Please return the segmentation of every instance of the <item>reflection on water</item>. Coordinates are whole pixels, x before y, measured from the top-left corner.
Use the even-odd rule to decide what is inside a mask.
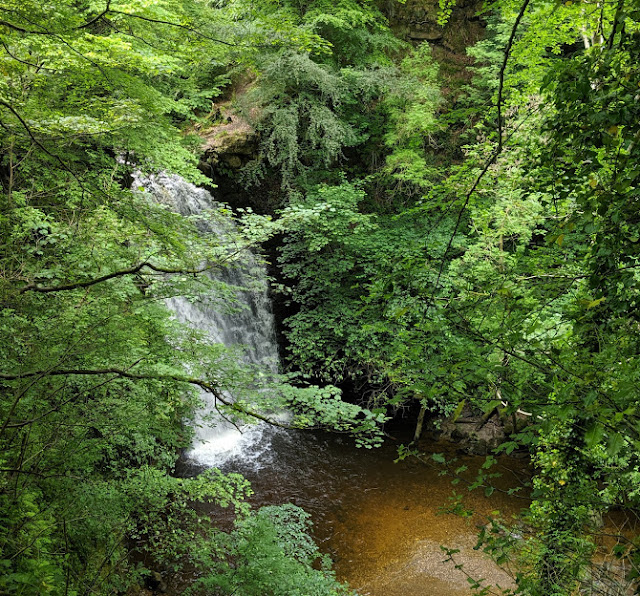
[[[223,469],[242,473],[251,481],[255,494],[252,501],[255,506],[270,504],[293,503],[311,513],[315,526],[315,538],[323,550],[332,556],[339,579],[346,581],[360,593],[375,596],[454,596],[471,593],[465,572],[476,578],[484,578],[503,587],[511,586],[510,577],[479,552],[473,550],[478,525],[489,512],[497,510],[508,517],[527,503],[498,491],[488,499],[480,489],[469,493],[462,484],[455,490],[465,494],[465,505],[477,511],[473,517],[467,518],[438,513],[452,494],[451,478],[439,475],[439,469],[416,461],[392,462],[396,456],[396,446],[390,445],[374,450],[356,449],[350,439],[332,435],[276,432],[271,438],[271,448],[263,454],[258,466],[240,459],[231,462]],[[453,564],[442,564],[445,556],[439,545],[460,549],[456,562],[464,564],[464,571],[456,570]],[[472,470],[483,464],[484,458],[464,457],[458,465],[466,464]],[[509,465],[518,473],[524,466],[511,460]]]

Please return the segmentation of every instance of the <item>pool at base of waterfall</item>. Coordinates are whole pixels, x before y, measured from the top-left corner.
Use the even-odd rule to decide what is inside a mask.
[[[507,519],[527,505],[527,501],[498,491],[488,498],[481,489],[469,492],[464,488],[452,486],[450,477],[440,475],[441,468],[410,460],[395,463],[398,445],[390,442],[379,449],[358,449],[348,437],[319,433],[272,430],[262,445],[244,455],[240,453],[221,466],[222,471],[242,473],[251,483],[255,494],[250,499],[254,507],[274,504],[293,503],[311,514],[314,525],[314,536],[323,551],[331,556],[339,580],[348,582],[362,596],[459,596],[470,593],[469,576],[504,588],[513,587],[512,578],[480,551],[474,549],[479,525],[485,522],[487,514],[499,510]],[[497,464],[504,477],[497,481],[507,488],[509,483],[529,475],[524,461],[505,458]],[[448,505],[454,488],[463,495],[465,507],[476,510],[472,516],[465,518],[441,512]],[[450,454],[458,458],[457,466],[468,465],[467,477],[471,478],[486,459],[481,457]],[[444,563],[446,556],[440,546],[459,549],[455,562]],[[426,448],[441,452],[452,447],[434,444]]]

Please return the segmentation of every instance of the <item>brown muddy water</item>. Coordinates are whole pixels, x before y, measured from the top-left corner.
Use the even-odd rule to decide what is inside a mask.
[[[338,578],[347,582],[363,596],[459,596],[470,593],[467,574],[504,588],[512,585],[510,576],[474,547],[479,524],[486,522],[486,516],[497,510],[506,518],[515,515],[527,502],[499,491],[487,498],[482,489],[469,492],[463,483],[452,487],[451,477],[442,475],[440,467],[412,460],[395,463],[398,443],[370,450],[355,447],[352,440],[335,435],[279,432],[270,438],[269,447],[226,463],[223,471],[241,473],[251,482],[255,495],[250,499],[255,507],[271,504],[294,503],[311,514],[314,525],[314,536],[322,551],[331,555]],[[515,460],[503,460],[497,466],[504,476],[498,481],[504,488],[517,485],[527,474],[525,463]],[[464,496],[464,506],[475,510],[473,516],[465,518],[441,512],[450,502],[453,488]],[[486,461],[481,457],[459,456],[455,466],[467,465],[472,473]],[[440,546],[459,549],[455,563],[464,565],[462,571],[453,563],[442,563],[446,558]],[[446,447],[428,443],[426,450],[442,453]]]

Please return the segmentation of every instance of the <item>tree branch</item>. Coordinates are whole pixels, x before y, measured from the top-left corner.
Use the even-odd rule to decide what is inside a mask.
[[[233,47],[238,47],[238,44],[211,37],[189,26],[179,23],[146,17],[141,15],[131,14],[123,11],[111,10],[111,14],[118,14],[124,16],[141,20],[147,22],[166,25],[182,29],[192,33],[207,40]]]
[[[24,119],[10,104],[4,101],[0,100],[0,105],[4,106],[13,114],[23,127],[34,144],[41,149],[44,153],[52,158],[60,164],[63,170],[69,173],[76,181],[81,189],[86,190],[82,182],[77,175],[62,159],[62,158],[48,150],[37,138]]]
[[[174,269],[157,266],[147,262],[143,262],[131,268],[115,271],[100,277],[88,280],[52,286],[40,286],[35,282],[31,282],[21,288],[19,292],[21,294],[30,291],[42,293],[48,293],[71,290],[89,287],[115,278],[138,273],[144,268],[148,268],[155,272],[171,274],[191,274],[195,275],[206,271],[212,267],[210,265],[197,269]]]
[[[107,0],[105,9],[98,15],[89,21],[80,26],[79,26],[74,29],[82,29],[87,28],[101,19],[105,16],[110,12],[110,8],[111,0]]]
[[[503,142],[503,125],[502,106],[504,87],[504,80],[506,68],[517,30],[522,19],[531,0],[525,0],[521,7],[518,15],[513,25],[509,39],[504,51],[504,56],[502,65],[499,74],[499,83],[497,103],[498,117],[498,153],[501,153]]]
[[[21,33],[37,35],[50,35],[49,31],[38,31],[28,30],[22,27],[13,24],[7,21],[0,20],[0,26],[4,26]]]
[[[259,413],[224,398],[213,384],[196,378],[184,376],[167,374],[143,374],[133,373],[126,370],[112,367],[99,369],[62,369],[47,371],[34,371],[17,374],[0,373],[0,380],[12,381],[37,377],[43,378],[47,376],[79,376],[116,375],[123,378],[135,380],[147,380],[172,381],[196,386],[214,396],[216,400],[238,413],[247,415],[276,427],[291,429],[289,425],[273,420]]]
[[[617,34],[618,25],[622,19],[621,17],[623,12],[625,0],[619,0],[616,9],[612,25],[612,29],[607,43],[607,47],[610,52],[613,48],[614,43],[616,32]]]
[[[48,68],[42,65],[34,64],[21,59],[15,55],[11,53],[11,51],[7,45],[4,41],[0,39],[0,43],[10,57],[18,62],[31,67],[35,69],[37,74],[41,70],[46,70],[50,72],[57,72],[57,70]]]
[[[0,20],[0,25],[3,25],[11,29],[25,34],[38,35],[55,35],[53,32],[44,28],[41,30],[32,30],[24,28],[4,20]],[[73,28],[75,31],[89,27],[111,12],[111,0],[107,0],[105,9],[99,14],[82,25]],[[36,23],[32,23],[39,27],[40,25]]]
[[[499,129],[499,143],[485,163],[470,189],[466,194],[463,204],[458,214],[454,228],[442,257],[432,296],[432,301],[435,300],[435,295],[439,287],[440,280],[442,276],[446,262],[446,258],[452,246],[462,221],[462,217],[472,197],[485,175],[501,153],[503,149],[502,138],[502,131]],[[508,138],[509,140],[535,110],[533,110],[522,120]],[[512,38],[514,37],[519,21],[517,21],[512,32]],[[523,7],[525,10],[531,0],[525,0]],[[503,66],[506,67],[508,53],[507,52]],[[508,45],[506,51],[510,51],[510,45]],[[522,9],[520,14],[525,14]],[[501,98],[498,102],[500,106]],[[501,80],[501,88],[503,83]]]

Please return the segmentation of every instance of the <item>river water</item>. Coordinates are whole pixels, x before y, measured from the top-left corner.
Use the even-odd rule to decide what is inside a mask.
[[[497,490],[487,499],[481,489],[470,492],[462,484],[456,487],[457,492],[464,493],[464,506],[475,509],[475,514],[466,518],[442,512],[452,494],[451,477],[440,475],[441,468],[413,460],[394,463],[398,445],[391,442],[378,449],[357,449],[350,438],[326,434],[277,431],[271,436],[269,449],[261,451],[260,459],[238,457],[227,462],[222,469],[241,473],[251,481],[255,493],[251,500],[254,506],[289,503],[302,507],[312,515],[315,538],[323,551],[331,556],[339,579],[347,582],[362,595],[379,596],[456,596],[470,593],[466,572],[474,578],[483,578],[504,588],[512,585],[510,576],[481,552],[474,549],[478,527],[490,512],[498,510],[507,518],[526,506],[526,502]],[[501,487],[516,486],[527,473],[521,461],[504,459],[498,466],[503,473]],[[468,478],[485,460],[480,457],[459,456],[455,466],[467,465],[470,469]],[[456,564],[463,564],[463,570],[456,569],[453,563],[445,564],[441,545],[461,550],[456,556]],[[440,452],[452,447],[432,443],[425,448]]]

